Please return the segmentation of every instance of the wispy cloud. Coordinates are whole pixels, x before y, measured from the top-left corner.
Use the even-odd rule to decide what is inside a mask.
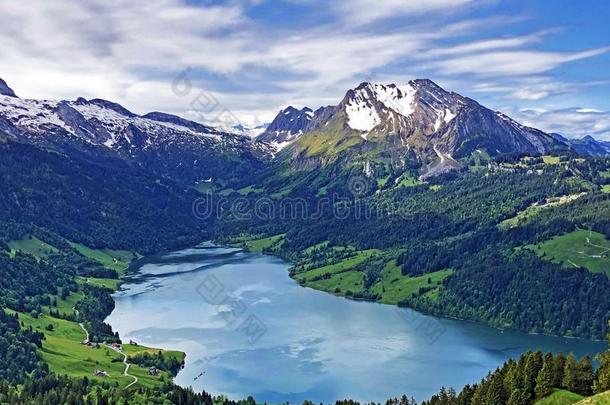
[[[437,61],[432,65],[444,74],[470,74],[484,76],[519,76],[540,74],[556,68],[563,64],[604,54],[610,52],[610,47],[601,47],[578,52],[551,52],[527,50],[502,51],[484,52]]]
[[[510,103],[516,112],[522,102],[539,102],[604,86],[604,78],[565,77],[565,69],[573,62],[602,56],[610,51],[603,43],[547,47],[546,42],[567,29],[532,24],[535,17],[513,13],[507,16],[501,8],[486,8],[500,3],[495,0],[476,2],[469,0],[378,0],[341,0],[330,3],[320,0],[285,0],[272,3],[274,8],[297,4],[312,13],[303,23],[307,28],[272,23],[255,14],[272,5],[265,0],[229,0],[225,2],[195,2],[183,0],[95,0],[74,3],[68,0],[32,1],[5,0],[0,3],[1,75],[20,95],[39,98],[101,97],[118,101],[137,112],[160,110],[185,114],[192,118],[207,119],[192,109],[191,100],[171,93],[171,82],[174,76],[187,67],[191,67],[195,85],[208,91],[245,121],[255,117],[265,119],[287,104],[319,106],[338,102],[347,89],[364,80],[403,81],[416,77],[430,77],[454,90],[482,96],[492,107]],[[592,130],[598,130],[599,115],[588,114]],[[564,100],[555,109],[583,104]],[[528,22],[527,28],[512,31],[510,27]],[[560,79],[554,76],[560,68],[564,73]]]
[[[548,110],[542,109],[533,109],[517,110],[508,108],[504,110],[526,125],[539,128],[549,132],[559,133],[568,137],[582,137],[588,135],[601,139],[610,140],[610,112],[593,109],[576,107],[574,108],[565,108]]]
[[[393,0],[378,0],[374,1],[364,0],[343,0],[336,3],[335,9],[340,17],[351,24],[359,25],[368,24],[384,19],[433,13],[441,11],[445,12],[450,11],[459,10],[465,6],[475,2],[472,0],[423,0],[415,1]]]

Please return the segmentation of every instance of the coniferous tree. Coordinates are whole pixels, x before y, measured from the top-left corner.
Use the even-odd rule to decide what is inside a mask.
[[[525,391],[530,399],[535,398],[536,379],[542,367],[544,361],[541,352],[537,351],[538,352],[529,352],[526,354],[527,358],[525,365],[524,380],[524,387]]]
[[[593,368],[592,361],[591,357],[587,355],[581,359],[577,367],[577,386],[575,392],[586,397],[592,393],[592,389],[594,378],[594,373]]]
[[[537,398],[542,398],[547,396],[551,394],[552,392],[554,376],[554,359],[552,354],[548,353],[544,358],[543,366],[538,375],[536,379],[536,383],[535,392]]]
[[[610,390],[610,350],[600,354],[596,358],[601,363],[596,373],[595,380],[593,386],[593,392],[597,394],[603,392]]]
[[[511,391],[507,404],[510,405],[529,405],[530,403],[529,397],[525,390],[520,388],[518,388],[512,391]]]
[[[573,392],[577,389],[578,367],[575,356],[571,352],[567,357],[565,362],[562,383],[562,388]]]
[[[491,405],[502,404],[506,403],[506,395],[503,384],[503,378],[502,374],[497,370],[492,377],[489,383],[489,387],[486,394],[486,400],[485,405]]]
[[[554,358],[553,386],[558,388],[562,387],[562,382],[566,359],[564,354],[560,352]]]

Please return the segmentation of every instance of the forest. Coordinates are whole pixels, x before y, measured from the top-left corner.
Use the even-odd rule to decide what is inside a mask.
[[[389,188],[363,176],[360,167],[349,173],[326,173],[333,181],[326,185],[322,196],[305,173],[291,179],[269,178],[262,187],[248,187],[246,192],[224,191],[211,196],[227,203],[205,218],[195,218],[192,205],[203,194],[176,184],[169,179],[153,179],[131,167],[101,156],[98,162],[83,161],[8,140],[0,145],[0,260],[3,276],[0,280],[0,403],[68,403],[72,404],[151,403],[252,405],[256,400],[231,401],[178,387],[169,382],[125,391],[115,384],[52,373],[40,354],[46,335],[26,325],[25,318],[63,320],[82,323],[91,334],[91,342],[120,342],[120,337],[103,321],[115,306],[111,294],[133,257],[196,243],[211,237],[227,243],[238,240],[247,247],[285,257],[295,263],[291,275],[303,282],[332,282],[335,272],[361,272],[364,286],[359,290],[328,290],[352,299],[385,300],[393,278],[402,277],[418,281],[406,296],[391,296],[395,303],[431,313],[473,320],[499,327],[563,335],[606,338],[610,308],[606,298],[610,289],[607,274],[568,266],[535,253],[529,246],[536,246],[556,236],[584,228],[610,237],[610,195],[599,190],[609,179],[598,174],[610,168],[608,159],[576,160],[568,157],[563,165],[543,165],[541,170],[515,166],[509,170],[497,169],[521,161],[522,157],[501,157],[487,170],[469,170]],[[466,387],[459,393],[446,388],[422,404],[528,404],[559,391],[585,396],[610,389],[610,355],[600,354],[598,368],[591,359],[532,352],[510,361],[478,383]],[[130,362],[143,367],[155,367],[175,375],[182,365],[181,360],[153,351],[130,354]],[[347,184],[354,174],[373,183],[355,195]],[[125,249],[126,264],[115,262],[120,255],[108,256],[104,249]],[[410,405],[415,403],[406,397],[388,400],[387,405]],[[254,210],[263,197],[272,218]],[[560,204],[548,203],[575,194],[579,197]],[[329,204],[319,204],[321,198],[334,195]],[[308,274],[321,268],[328,269],[312,278]],[[288,191],[274,195],[278,187]],[[338,404],[356,404],[346,399]]]

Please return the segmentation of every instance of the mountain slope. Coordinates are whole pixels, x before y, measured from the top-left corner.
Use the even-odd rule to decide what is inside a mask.
[[[290,106],[285,109],[280,111],[276,117],[262,134],[257,137],[257,141],[268,143],[272,145],[279,151],[305,132],[310,126],[314,112],[309,108],[304,108],[300,110]]]
[[[610,156],[610,142],[601,141],[594,138],[590,136],[586,136],[579,139],[570,139],[569,142],[571,147],[579,154],[588,156],[599,157],[605,157]]]
[[[430,80],[414,80],[404,85],[362,83],[356,88],[348,91],[342,101],[335,107],[323,108],[312,113],[310,109],[282,111],[267,134],[266,141],[289,142],[295,139],[285,156],[296,162],[296,168],[320,166],[337,159],[342,159],[341,153],[349,151],[349,162],[381,161],[388,158],[393,165],[406,166],[410,160],[420,167],[423,174],[440,165],[455,166],[454,162],[478,150],[484,150],[491,156],[506,153],[543,154],[568,147],[565,143],[550,135],[536,129],[523,126],[503,114],[491,110],[468,98],[455,93],[446,91]],[[308,115],[308,123],[296,120],[303,111]],[[285,134],[292,136],[279,138]],[[291,118],[286,120],[283,115]]]
[[[207,178],[230,180],[259,170],[270,157],[270,150],[265,144],[251,141],[248,137],[231,134],[169,114],[155,112],[140,116],[131,112],[118,104],[99,99],[88,100],[81,98],[71,101],[26,100],[15,97],[5,90],[0,97],[0,131],[12,138],[72,153],[80,153],[95,159],[117,156],[158,176],[167,176],[188,184]]]
[[[10,88],[4,80],[0,78],[0,94],[12,97],[17,97],[13,90]]]
[[[31,224],[48,229],[70,240],[82,243],[90,247],[106,247],[154,252],[164,248],[198,242],[205,237],[203,232],[204,222],[193,218],[191,204],[199,195],[196,191],[183,188],[171,181],[150,176],[116,157],[105,160],[100,164],[78,155],[72,155],[46,150],[37,146],[0,137],[0,226],[5,223]],[[8,229],[17,227],[11,224]]]

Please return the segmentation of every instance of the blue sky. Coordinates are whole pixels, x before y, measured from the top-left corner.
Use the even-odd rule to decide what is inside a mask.
[[[0,4],[0,59],[2,63],[0,74],[22,97],[51,98],[101,97],[114,100],[139,113],[161,110],[208,122],[219,122],[228,114],[245,124],[268,122],[280,108],[290,105],[315,107],[338,103],[347,90],[364,81],[402,83],[414,78],[430,78],[449,90],[459,92],[529,125],[575,137],[589,134],[610,140],[610,6],[601,1],[408,0],[276,0],[177,0],[91,1],[75,3],[68,0],[30,1],[3,0]],[[173,83],[176,78],[189,79],[188,91],[177,92]]]

